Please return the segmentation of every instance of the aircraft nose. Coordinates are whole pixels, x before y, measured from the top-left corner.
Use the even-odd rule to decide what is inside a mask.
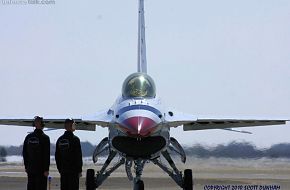
[[[123,121],[122,126],[124,126],[128,134],[128,135],[145,137],[149,135],[156,129],[157,125],[157,123],[153,120],[147,117],[138,116],[136,117],[132,117],[127,119]]]

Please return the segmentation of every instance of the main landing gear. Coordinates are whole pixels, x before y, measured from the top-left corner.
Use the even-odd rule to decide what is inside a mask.
[[[183,172],[179,171],[177,168],[168,151],[163,151],[159,157],[152,159],[139,159],[125,158],[123,157],[116,162],[111,168],[107,169],[111,162],[116,157],[117,153],[108,147],[108,139],[105,138],[97,147],[94,153],[93,158],[94,162],[98,161],[98,156],[103,152],[108,150],[109,154],[105,162],[100,171],[95,174],[95,172],[92,168],[87,170],[86,181],[86,190],[95,190],[119,167],[124,164],[127,176],[129,180],[133,182],[133,190],[144,190],[144,183],[141,178],[145,164],[151,162],[152,162],[159,167],[171,177],[176,183],[179,186],[184,190],[193,190],[192,170],[187,169]],[[179,144],[175,139],[171,139],[171,144],[169,148],[179,154],[182,162],[186,162],[186,157],[183,150]],[[167,165],[161,162],[161,155],[168,163]],[[132,166],[134,169],[135,177],[133,177],[132,170]]]
[[[171,169],[161,162],[159,158],[152,160],[153,163],[158,166],[172,178],[176,183],[178,185],[185,190],[193,190],[193,186],[192,171],[191,169],[187,169],[184,171],[184,175],[182,175],[182,172],[178,170],[176,166],[168,152],[169,151],[165,151],[161,153],[163,154],[162,155],[167,161],[171,167],[173,169]]]

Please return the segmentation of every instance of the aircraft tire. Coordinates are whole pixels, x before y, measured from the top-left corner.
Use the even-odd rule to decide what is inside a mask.
[[[187,190],[193,190],[193,182],[192,175],[192,171],[191,169],[188,169],[184,170],[184,188],[182,189]]]
[[[94,190],[96,189],[95,184],[95,173],[94,169],[88,169],[86,175],[86,190]]]
[[[142,180],[138,180],[134,185],[134,190],[144,190],[144,182]]]

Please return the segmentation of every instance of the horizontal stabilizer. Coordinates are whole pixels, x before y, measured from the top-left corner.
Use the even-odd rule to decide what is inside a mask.
[[[228,131],[241,133],[250,134],[254,134],[248,131],[241,130],[237,130],[229,128],[226,128],[221,130],[227,130]]]

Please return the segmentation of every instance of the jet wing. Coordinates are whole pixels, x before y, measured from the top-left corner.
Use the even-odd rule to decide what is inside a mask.
[[[102,111],[90,116],[82,117],[76,118],[78,117],[72,117],[74,120],[76,124],[77,130],[80,130],[95,131],[96,127],[97,126],[108,127],[111,123],[112,116],[106,111]],[[23,118],[17,117],[19,118],[0,118],[0,125],[24,126],[32,126],[33,120],[34,117],[21,117]],[[44,120],[45,128],[54,129],[63,129],[64,127],[64,120],[71,117],[44,117],[43,122]]]
[[[174,127],[183,126],[184,131],[195,130],[219,129],[227,129],[245,127],[265,126],[272,125],[280,125],[285,124],[290,120],[282,119],[250,119],[246,118],[242,119],[230,118],[225,119],[221,118],[206,118],[196,117],[192,115],[186,114],[179,112],[173,111],[169,111],[167,115],[166,113],[165,119],[165,123],[166,123],[168,127]]]
[[[287,123],[285,122],[289,120],[274,120],[267,119],[263,120],[251,119],[197,119],[197,120],[183,125],[183,129],[184,131],[195,130],[217,129],[224,129],[233,128],[248,127],[265,126],[272,125],[280,125],[285,124]]]
[[[30,126],[31,128],[33,121],[33,117],[30,119],[21,118],[5,119],[0,119],[0,125],[4,125],[21,126]],[[66,118],[61,118],[63,119],[44,119],[45,128],[54,129],[64,129],[64,122]],[[77,125],[77,130],[85,130],[94,131],[95,129],[96,124],[95,124],[92,122],[83,121],[82,119],[74,119]]]

